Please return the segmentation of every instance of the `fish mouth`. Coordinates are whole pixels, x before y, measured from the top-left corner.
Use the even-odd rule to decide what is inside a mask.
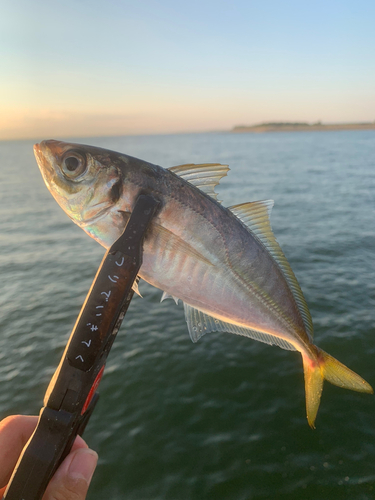
[[[61,141],[51,139],[49,140],[44,140],[40,143],[36,143],[33,148],[35,156],[39,165],[43,165],[44,168],[48,166],[52,159],[56,161],[69,149],[70,145]]]
[[[45,166],[45,156],[42,150],[42,148],[41,144],[37,143],[33,145],[33,149],[34,153],[38,165],[40,169],[42,165]]]
[[[54,163],[57,157],[55,150],[60,141],[50,140],[45,140],[40,143],[36,143],[33,148],[35,157],[39,168],[45,181],[47,183],[47,187],[50,183],[49,180],[55,172]]]
[[[33,149],[37,164],[42,175],[42,177],[48,189],[50,189],[51,184],[51,180],[54,174],[54,169],[52,165],[48,159],[48,153],[43,145],[44,140],[41,144],[38,143],[34,145]]]
[[[40,159],[41,153],[41,148],[39,143],[35,143],[37,144],[34,144],[33,148],[35,157],[38,159]]]
[[[55,156],[61,156],[70,145],[67,143],[60,141],[52,139],[48,139],[50,140],[44,140],[40,143],[36,143],[34,146],[34,152],[35,150],[39,151],[48,149],[48,150],[52,152],[53,151]]]

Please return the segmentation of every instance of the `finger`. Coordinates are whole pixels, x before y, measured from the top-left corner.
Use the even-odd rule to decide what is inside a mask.
[[[71,447],[71,452],[81,448],[88,448],[88,446],[84,440],[81,436],[77,435],[73,444],[72,449]]]
[[[0,422],[0,496],[4,493],[7,484],[9,480],[20,455],[24,447],[34,431],[38,421],[38,416],[32,416],[14,415],[6,418]],[[77,436],[72,448],[72,452],[78,449],[88,448],[86,442],[79,436]]]
[[[85,500],[86,496],[91,480],[93,474],[97,464],[98,456],[94,451],[86,447],[81,447],[70,453],[65,459],[53,477],[43,497],[43,500]]]
[[[39,417],[30,416],[14,415],[6,418],[0,422],[0,488],[3,488],[7,483],[15,466],[23,448],[35,429]]]

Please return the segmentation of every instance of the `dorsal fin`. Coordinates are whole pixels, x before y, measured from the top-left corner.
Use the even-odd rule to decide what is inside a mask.
[[[270,334],[242,327],[221,321],[221,320],[214,318],[185,303],[184,304],[185,317],[187,324],[190,337],[193,342],[197,342],[205,333],[214,332],[228,332],[248,337],[258,341],[272,345],[277,345],[284,349],[291,350],[295,350],[294,346],[285,340]]]
[[[226,176],[228,171],[230,170],[228,166],[219,164],[211,163],[213,164],[188,164],[171,167],[168,170],[178,175],[201,190],[202,191],[218,201],[217,198],[217,194],[214,190],[215,186],[219,183],[222,177]]]
[[[273,200],[252,202],[229,207],[232,213],[244,223],[247,227],[263,244],[268,250],[282,271],[297,304],[307,332],[313,338],[313,327],[310,313],[304,297],[296,278],[287,260],[272,231],[269,218],[273,204]]]

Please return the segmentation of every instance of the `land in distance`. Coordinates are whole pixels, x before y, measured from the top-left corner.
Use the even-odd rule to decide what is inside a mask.
[[[356,123],[323,124],[320,122],[309,124],[311,123],[297,122],[268,122],[250,126],[246,125],[241,125],[235,126],[232,130],[232,132],[239,133],[253,133],[276,132],[299,131],[321,131],[344,130],[375,130],[375,120],[374,122]]]

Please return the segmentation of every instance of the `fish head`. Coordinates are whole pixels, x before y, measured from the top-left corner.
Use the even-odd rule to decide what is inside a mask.
[[[125,162],[119,155],[105,149],[53,140],[46,140],[34,145],[34,153],[44,181],[52,195],[60,206],[72,220],[105,247],[110,246],[121,234],[126,224],[124,213],[124,207],[117,206],[122,194],[123,182],[123,172],[120,164]]]

